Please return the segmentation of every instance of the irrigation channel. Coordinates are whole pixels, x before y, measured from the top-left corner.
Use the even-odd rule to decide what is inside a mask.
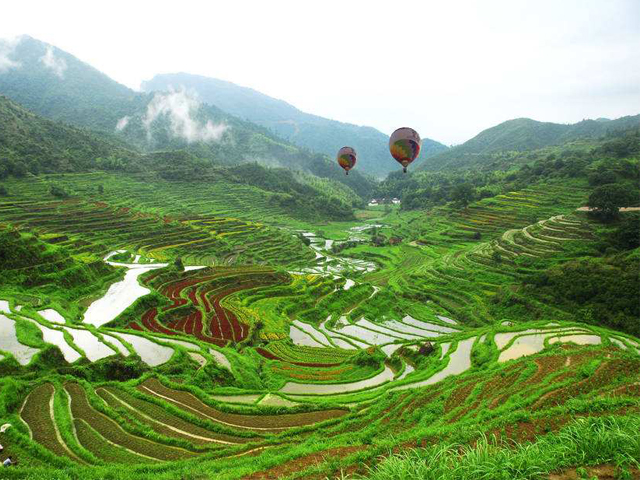
[[[230,403],[288,407],[320,397],[349,405],[354,393],[367,392],[367,399],[388,391],[405,390],[433,384],[453,375],[458,375],[470,369],[473,349],[481,345],[490,348],[498,362],[506,362],[537,353],[558,343],[585,345],[611,344],[623,350],[640,353],[640,344],[631,338],[581,324],[562,324],[537,322],[515,326],[507,322],[498,326],[470,329],[443,315],[419,319],[409,315],[398,318],[348,318],[353,306],[316,324],[294,317],[286,328],[293,346],[312,351],[318,359],[326,352],[326,358],[345,358],[360,351],[378,347],[390,359],[399,352],[417,352],[428,343],[434,352],[428,368],[418,369],[408,355],[402,355],[399,368],[386,363],[363,378],[336,382],[328,380],[310,382],[291,380],[275,391],[214,395],[213,399]],[[221,303],[222,295],[207,297],[203,291],[192,290],[183,295],[182,288],[215,277],[216,270],[200,266],[188,266],[180,280],[180,288],[167,287],[167,295],[178,306],[190,301],[204,309],[220,323],[225,318],[231,322],[227,339],[221,332],[223,341],[202,335],[189,335],[195,328],[171,331],[155,323],[155,310],[141,322],[149,328],[143,334],[138,323],[132,329],[110,328],[109,324],[138,299],[151,292],[138,281],[142,274],[168,266],[136,255],[132,263],[121,263],[110,260],[121,251],[113,251],[103,259],[110,265],[127,269],[123,279],[111,285],[106,293],[87,308],[81,323],[73,324],[52,307],[29,313],[21,306],[0,300],[0,355],[12,354],[21,365],[27,365],[40,350],[18,342],[17,322],[28,322],[41,330],[43,342],[58,346],[66,362],[73,363],[84,357],[93,362],[114,355],[128,356],[134,353],[151,368],[169,361],[178,349],[184,351],[201,367],[212,362],[232,372],[235,364],[222,350],[229,340],[242,340],[248,333],[240,320],[233,324],[232,317],[243,319],[241,311],[235,314]],[[316,258],[313,266],[289,273],[294,277],[324,277],[338,282],[331,293],[360,289],[359,276],[374,271],[377,265],[369,261],[337,256],[330,252],[335,240],[320,237],[310,232],[300,232],[309,239]],[[360,239],[367,229],[382,226],[370,224],[351,228],[349,239]],[[381,289],[374,286],[361,303],[370,301]],[[280,358],[272,352],[258,349],[259,353],[270,358]],[[252,280],[247,287],[255,288],[261,285]],[[192,323],[203,319],[195,316]]]

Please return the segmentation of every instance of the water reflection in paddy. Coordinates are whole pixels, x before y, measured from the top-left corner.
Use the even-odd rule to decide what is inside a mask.
[[[298,402],[294,402],[284,398],[277,395],[272,394],[268,393],[263,399],[258,402],[258,405],[263,406],[276,406],[289,407],[293,407],[300,404]]]
[[[556,343],[561,342],[565,343],[570,342],[575,343],[581,345],[592,345],[601,344],[602,340],[600,336],[594,335],[569,335],[565,336],[555,337],[550,339],[549,343]]]
[[[64,318],[60,313],[53,309],[47,309],[39,311],[38,310],[38,314],[50,322],[60,324],[65,324],[66,322]]]
[[[324,348],[327,346],[317,341],[307,333],[301,330],[294,325],[290,325],[289,335],[293,343],[298,346],[303,346],[320,348]]]
[[[422,338],[434,338],[439,336],[440,334],[436,332],[426,330],[394,320],[386,321],[385,320],[384,325],[388,326],[389,328],[400,332],[417,335]]]
[[[44,342],[52,344],[58,347],[61,351],[66,361],[72,363],[79,359],[82,356],[76,350],[69,345],[65,339],[62,331],[50,328],[40,324],[34,320],[25,318],[25,320],[29,321],[37,326],[42,332]]]
[[[313,326],[309,324],[302,322],[298,320],[294,320],[293,324],[297,329],[305,333],[314,340],[318,342],[324,346],[329,346],[329,342],[324,334]],[[296,341],[295,340],[292,335],[292,340]]]
[[[130,355],[130,352],[122,342],[122,341],[112,336],[106,334],[102,334],[103,338],[110,343],[125,357]]]
[[[209,348],[209,352],[220,365],[226,368],[231,371],[231,364],[227,358],[224,354],[212,348]]]
[[[167,362],[173,354],[174,350],[171,348],[160,345],[140,336],[118,332],[117,337],[121,338],[132,346],[143,362],[151,366],[156,366]]]
[[[550,334],[537,334],[518,337],[509,348],[500,353],[498,360],[499,362],[503,362],[534,354],[539,352],[544,349],[544,341]]]
[[[444,326],[422,321],[416,319],[412,317],[407,315],[402,320],[402,322],[416,327],[422,329],[429,331],[434,331],[442,333],[451,333],[458,332],[459,330],[452,328]]]
[[[3,350],[12,353],[20,365],[27,365],[31,359],[40,350],[29,347],[19,343],[16,333],[15,325],[16,326],[15,321],[8,318],[0,313],[0,350]]]
[[[401,333],[397,331],[386,328],[387,322],[385,322],[382,324],[377,324],[369,321],[365,319],[362,319],[355,323],[358,326],[384,334],[393,337],[400,339],[409,340],[418,340],[424,337],[418,335],[405,333]]]
[[[319,395],[341,394],[342,393],[352,392],[377,386],[393,379],[394,375],[393,371],[386,365],[384,370],[380,373],[370,378],[356,382],[340,384],[321,384],[301,383],[287,382],[284,387],[280,390],[282,393],[302,395],[314,394]]]
[[[451,375],[456,375],[462,373],[470,368],[471,364],[470,356],[472,347],[476,337],[474,337],[459,342],[455,351],[450,354],[447,366],[442,370],[436,373],[429,378],[425,380],[389,389],[392,391],[416,388],[436,383]]]
[[[90,332],[86,330],[77,329],[66,327],[63,328],[72,336],[74,342],[79,348],[83,350],[87,358],[92,362],[96,361],[115,354],[116,352],[103,343]]]
[[[212,395],[212,398],[218,401],[226,402],[231,403],[236,403],[251,404],[258,400],[261,396],[261,394],[248,394],[246,395]]]
[[[392,343],[398,340],[398,337],[394,337],[377,332],[355,325],[350,324],[339,329],[336,329],[337,332],[342,333],[351,337],[357,338],[371,345],[382,345],[388,343]]]

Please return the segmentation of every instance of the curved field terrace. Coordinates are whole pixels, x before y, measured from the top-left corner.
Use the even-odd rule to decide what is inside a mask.
[[[524,294],[524,284],[579,256],[582,248],[596,248],[605,233],[583,212],[573,212],[585,191],[575,184],[564,204],[555,207],[550,199],[562,186],[551,185],[546,189],[531,188],[476,203],[463,211],[439,211],[438,216],[391,212],[373,220],[313,225],[273,216],[269,226],[229,216],[207,214],[191,196],[185,196],[183,217],[177,209],[166,223],[157,217],[161,202],[153,193],[138,192],[142,211],[119,205],[115,194],[107,202],[26,200],[0,201],[0,219],[38,234],[11,233],[13,241],[25,242],[41,253],[44,271],[85,272],[64,291],[44,281],[37,289],[0,290],[0,396],[4,422],[12,425],[0,435],[0,443],[25,466],[11,478],[33,478],[19,472],[38,472],[39,478],[322,478],[365,474],[384,457],[444,442],[470,448],[492,437],[501,445],[542,441],[589,422],[594,428],[626,418],[630,426],[640,410],[640,340],[630,332]],[[86,268],[94,275],[95,287],[83,285]],[[37,182],[27,188],[35,195],[45,187]],[[67,185],[81,185],[81,176],[67,179]],[[380,244],[379,237],[401,239]]]

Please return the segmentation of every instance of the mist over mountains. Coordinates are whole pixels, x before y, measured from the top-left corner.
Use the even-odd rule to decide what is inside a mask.
[[[303,112],[284,101],[270,97],[255,90],[222,80],[184,73],[157,75],[150,80],[142,83],[142,90],[146,92],[161,91],[183,88],[197,93],[202,101],[216,106],[227,112],[265,127],[279,136],[293,143],[333,157],[342,146],[352,146],[359,153],[358,166],[369,174],[380,178],[397,169],[397,165],[390,161],[388,149],[388,136],[372,127],[344,123]],[[445,145],[431,139],[423,137],[421,156],[426,158],[448,149]]]
[[[222,80],[183,73],[157,75],[142,84],[143,92],[138,92],[118,83],[69,53],[25,35],[12,40],[0,42],[0,94],[44,117],[94,131],[113,142],[123,142],[143,152],[184,150],[191,156],[222,166],[253,162],[272,167],[282,167],[341,182],[365,198],[372,192],[372,183],[362,175],[381,178],[399,169],[388,153],[388,137],[374,128],[343,123],[303,112],[286,102]],[[603,119],[587,120],[571,125],[541,122],[525,118],[510,120],[488,129],[461,145],[451,148],[424,137],[422,153],[411,169],[430,171],[472,168],[491,163],[491,155],[499,152],[526,151],[564,143],[580,138],[595,138],[614,130],[631,128],[640,124],[640,115],[613,120]],[[359,153],[358,165],[349,177],[345,177],[333,161],[334,153],[343,145],[352,145]]]
[[[27,36],[23,36],[11,42],[2,42],[2,70],[0,74],[0,93],[37,114],[78,127],[91,129],[107,138],[122,141],[142,152],[165,150],[188,152],[187,158],[195,158],[209,162],[213,165],[230,166],[248,162],[274,167],[281,167],[339,181],[366,197],[372,183],[357,172],[347,177],[328,157],[290,144],[265,128],[237,117],[214,106],[202,102],[195,93],[184,89],[172,89],[165,92],[145,93],[136,92],[116,82],[94,68],[62,50]]]

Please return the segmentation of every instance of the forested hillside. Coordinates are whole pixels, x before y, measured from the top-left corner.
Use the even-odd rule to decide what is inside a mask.
[[[210,159],[187,149],[145,153],[132,148],[119,139],[45,119],[28,111],[4,97],[0,96],[0,181],[0,193],[7,195],[11,193],[2,183],[2,179],[10,176],[19,178],[51,174],[102,171],[112,172],[123,176],[144,175],[150,183],[158,179],[180,182],[188,181],[196,183],[211,182],[253,186],[293,217],[308,218],[348,219],[353,218],[352,208],[363,203],[363,199],[348,186],[329,180],[319,184],[313,175],[295,174],[283,168],[261,166],[256,163],[220,166]],[[60,198],[66,198],[74,194],[52,183],[49,188],[52,194]],[[321,166],[327,163],[321,156],[316,163]],[[364,182],[364,195],[368,188]]]
[[[83,127],[113,131],[118,120],[122,117],[146,104],[147,96],[135,92],[66,52],[23,34],[8,55],[14,66],[0,71],[0,93],[8,97],[32,111],[46,117]]]
[[[204,104],[186,91],[176,91],[159,94],[139,94],[116,82],[68,53],[27,36],[22,36],[8,56],[16,65],[0,72],[0,93],[31,110],[46,117],[99,131],[108,137],[120,139],[142,152],[171,151],[181,150],[189,153],[181,159],[194,159],[199,168],[206,164],[231,165],[247,162],[258,162],[267,166],[282,167],[340,181],[365,198],[370,194],[372,183],[357,172],[345,178],[341,169],[325,156],[290,144],[262,127],[240,119],[214,106]],[[106,163],[124,163],[119,159],[112,159]]]
[[[355,125],[336,121],[303,112],[283,101],[268,96],[249,88],[239,86],[222,80],[184,73],[158,75],[142,84],[143,91],[150,92],[184,88],[197,92],[202,101],[217,106],[227,112],[260,125],[295,144],[326,154],[333,158],[339,149],[345,145],[352,146],[359,153],[358,169],[371,175],[382,178],[397,168],[388,153],[388,136],[371,127]],[[428,138],[423,137],[421,158],[427,158],[447,149],[444,145]]]
[[[463,208],[474,201],[493,197],[553,179],[572,179],[579,178],[588,180],[594,188],[605,184],[618,183],[629,192],[637,191],[637,183],[640,179],[640,171],[638,160],[640,153],[640,127],[623,130],[614,130],[601,138],[569,141],[560,145],[521,152],[515,151],[484,154],[482,168],[455,169],[450,166],[436,172],[420,171],[406,175],[393,174],[377,186],[376,196],[402,198],[402,209],[408,210],[417,209],[454,202]],[[638,203],[631,200],[631,205]]]
[[[462,144],[428,159],[419,159],[418,164],[418,170],[435,171],[469,168],[484,168],[494,161],[494,155],[500,154],[507,155],[517,152],[524,152],[562,144],[578,140],[591,139],[596,139],[608,133],[640,127],[640,115],[635,115],[612,120],[605,119],[591,120],[584,120],[575,124],[558,124],[547,122],[541,122],[526,118],[510,120],[483,131],[473,138]]]

